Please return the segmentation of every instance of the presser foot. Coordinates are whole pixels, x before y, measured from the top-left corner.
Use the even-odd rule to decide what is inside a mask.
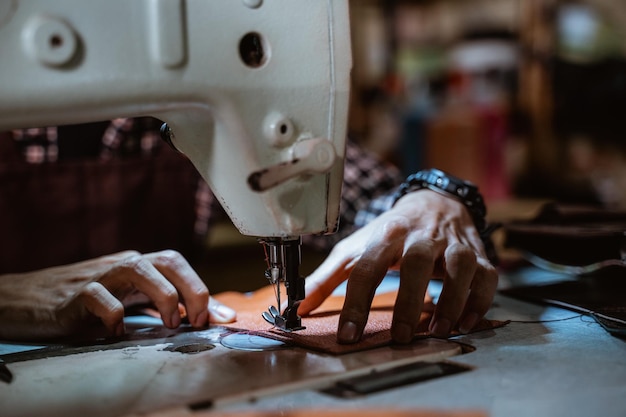
[[[262,318],[275,327],[287,332],[303,330],[307,327],[301,326],[301,318],[297,314],[297,307],[289,307],[285,310],[285,314],[281,315],[278,309],[274,306],[269,306],[268,311],[262,312]]]

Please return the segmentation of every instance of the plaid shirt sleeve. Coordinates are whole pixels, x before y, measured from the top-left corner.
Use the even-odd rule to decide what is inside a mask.
[[[26,162],[33,164],[40,164],[46,162],[56,162],[58,158],[58,131],[56,127],[45,127],[41,128],[17,129],[12,131],[11,134],[22,154]]]
[[[381,214],[389,210],[393,205],[396,188],[372,200],[366,208],[358,212],[355,218],[355,226],[359,228],[365,225]]]
[[[111,120],[108,126],[103,133],[100,154],[100,159],[107,160],[120,156],[136,155],[148,156],[154,153],[159,147],[164,145],[160,137],[160,127],[162,122],[156,119],[148,117],[140,118],[120,118]],[[11,135],[16,142],[23,155],[26,162],[35,164],[47,162],[58,162],[58,132],[56,127],[45,127],[47,128],[21,129],[12,131]],[[210,225],[223,215],[223,211],[217,200],[204,180],[199,177],[195,198],[195,223],[194,230],[197,238],[201,240],[205,238],[209,232]]]
[[[141,118],[123,118],[113,119],[105,131],[102,138],[101,159],[108,159],[118,155],[141,155],[146,156],[151,154],[163,144],[160,138],[160,127],[162,123],[158,120],[150,117],[143,117]]]

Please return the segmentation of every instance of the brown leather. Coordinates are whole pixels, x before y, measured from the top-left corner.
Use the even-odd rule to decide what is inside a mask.
[[[228,327],[250,332],[310,349],[335,354],[342,354],[391,344],[390,328],[396,296],[395,292],[383,293],[374,297],[367,325],[360,342],[353,344],[339,344],[336,340],[339,315],[344,301],[344,296],[331,296],[316,310],[309,315],[303,318],[302,322],[306,329],[289,333],[274,328],[261,317],[261,313],[267,310],[269,306],[276,303],[272,286],[267,286],[250,294],[246,294],[235,292],[227,292],[215,295],[216,299],[237,311],[237,321]],[[428,337],[428,327],[434,308],[432,301],[429,297],[425,302],[424,310],[421,314],[418,328],[415,337],[420,338]],[[507,324],[503,322],[483,319],[475,327],[473,331],[491,329]]]

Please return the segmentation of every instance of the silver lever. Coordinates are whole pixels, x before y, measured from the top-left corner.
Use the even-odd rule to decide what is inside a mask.
[[[300,141],[293,145],[293,159],[249,174],[248,183],[252,190],[259,192],[265,191],[290,179],[299,175],[315,173],[324,173],[330,170],[337,158],[337,155],[333,143],[326,139],[322,138],[315,138]]]

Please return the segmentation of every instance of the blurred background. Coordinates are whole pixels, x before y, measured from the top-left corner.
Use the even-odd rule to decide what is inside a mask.
[[[396,164],[407,174],[422,168],[436,167],[477,183],[491,204],[515,198],[546,198],[571,203],[589,203],[626,209],[626,164],[625,153],[626,69],[624,57],[626,50],[626,3],[607,0],[385,0],[352,0],[351,5],[354,66],[350,136],[361,144]]]

